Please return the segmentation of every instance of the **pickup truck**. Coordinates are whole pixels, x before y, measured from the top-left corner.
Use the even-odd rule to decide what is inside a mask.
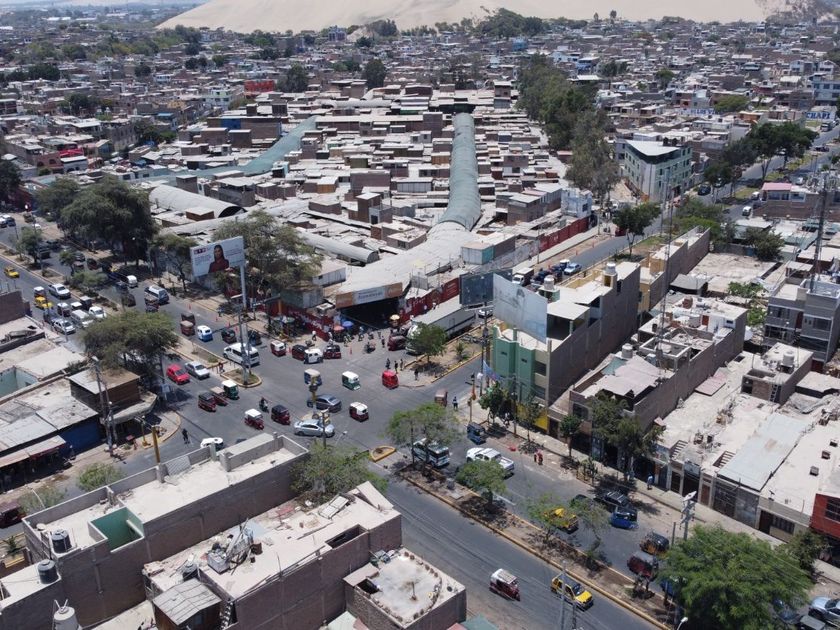
[[[469,461],[492,461],[497,463],[503,467],[506,477],[514,474],[515,465],[513,461],[503,456],[499,452],[492,448],[474,447],[467,450],[466,459]]]

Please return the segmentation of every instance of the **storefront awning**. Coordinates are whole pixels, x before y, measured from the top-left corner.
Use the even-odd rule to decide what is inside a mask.
[[[22,450],[0,457],[0,468],[8,467],[25,460],[29,459],[29,454],[24,450]]]
[[[46,455],[59,450],[62,446],[66,445],[66,441],[57,435],[27,447],[24,449],[29,457],[37,457]]]

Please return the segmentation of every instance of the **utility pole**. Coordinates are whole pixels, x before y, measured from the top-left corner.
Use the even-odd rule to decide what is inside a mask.
[[[696,491],[693,491],[683,497],[683,503],[681,524],[683,525],[683,539],[687,541],[688,535],[688,529],[690,521],[694,519],[694,514]]]
[[[97,383],[98,393],[100,401],[100,410],[104,423],[108,445],[109,455],[113,456],[114,439],[113,430],[113,421],[110,402],[108,398],[107,390],[103,389],[102,384],[100,366],[100,362],[98,358],[94,356],[91,359],[93,363]]]
[[[565,560],[562,565],[562,582],[560,586],[561,611],[560,620],[560,630],[565,630],[566,594],[566,579],[567,581],[566,565]],[[574,608],[574,603],[572,603],[572,607]]]

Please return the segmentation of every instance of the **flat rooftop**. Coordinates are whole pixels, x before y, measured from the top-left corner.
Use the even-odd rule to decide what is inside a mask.
[[[206,579],[214,583],[216,592],[226,593],[229,598],[238,599],[269,578],[290,571],[305,563],[317,561],[320,555],[347,541],[356,528],[369,531],[394,518],[400,518],[399,512],[367,481],[347,493],[334,498],[330,503],[306,511],[288,504],[273,509],[248,520],[244,526],[263,547],[263,554],[254,555],[255,562],[245,562],[222,573],[218,572],[208,564],[208,555],[216,541],[226,546],[229,536],[237,537],[240,530],[239,526],[218,533],[211,538],[185,549],[162,561],[147,564],[145,569],[162,592],[182,582],[179,569],[190,557],[194,558]]]
[[[389,562],[379,562],[378,566],[368,564],[347,576],[344,581],[369,593],[369,600],[384,612],[401,627],[409,626],[421,615],[455,597],[464,590],[464,586],[405,548],[389,551]]]
[[[168,475],[164,483],[154,480],[136,486],[125,492],[118,493],[116,505],[98,503],[52,521],[44,522],[50,530],[63,529],[69,532],[74,546],[74,551],[88,547],[104,539],[97,536],[98,532],[91,522],[117,510],[126,509],[132,513],[140,524],[146,524],[187,505],[214,494],[232,485],[243,482],[267,470],[295,459],[299,455],[282,446],[267,454],[253,459],[226,472],[219,460],[209,459],[190,465],[185,456],[166,463],[171,471],[183,465],[184,471]],[[254,445],[253,440],[261,437],[268,442],[274,438],[263,434],[245,442],[228,447],[224,451],[231,453],[245,452]],[[49,512],[40,513],[49,516]]]
[[[692,269],[692,274],[708,280],[708,291],[714,294],[723,295],[728,294],[728,287],[730,282],[750,283],[756,279],[765,277],[776,263],[759,261],[752,257],[721,253],[709,253]]]

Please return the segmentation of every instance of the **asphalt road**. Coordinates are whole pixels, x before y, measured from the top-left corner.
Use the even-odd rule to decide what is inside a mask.
[[[404,545],[415,551],[426,560],[446,572],[466,586],[469,613],[482,614],[502,628],[543,629],[562,629],[560,624],[562,600],[550,591],[550,580],[559,573],[555,568],[516,547],[442,503],[404,482],[391,480],[386,495],[402,515]],[[595,603],[589,610],[576,612],[576,628],[591,630],[629,630],[647,628],[651,626],[606,598],[595,594]],[[522,600],[513,602],[488,591],[489,577],[496,568],[504,568],[518,577]],[[565,606],[565,629],[572,628],[572,612],[570,606]]]

